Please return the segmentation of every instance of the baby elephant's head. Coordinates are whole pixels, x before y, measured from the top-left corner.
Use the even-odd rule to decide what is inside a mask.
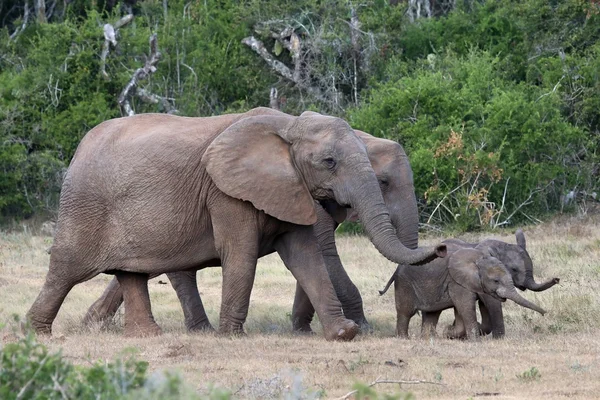
[[[519,295],[515,287],[510,274],[503,264],[497,259],[485,251],[477,249],[462,249],[453,253],[450,257],[448,270],[451,276],[455,282],[473,292],[480,293],[485,293],[501,301],[509,299],[524,307],[529,308],[544,315],[546,311]]]

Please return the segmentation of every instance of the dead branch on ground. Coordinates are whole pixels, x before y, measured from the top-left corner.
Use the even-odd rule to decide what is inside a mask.
[[[388,383],[401,385],[404,384],[431,384],[436,385],[445,386],[445,384],[438,382],[429,381],[423,380],[395,380],[381,379],[377,378],[377,379],[368,385],[368,387],[372,387],[378,384],[385,384],[383,383],[390,384]],[[345,395],[336,399],[337,400],[345,400],[349,398],[358,392],[358,390],[353,390]]]

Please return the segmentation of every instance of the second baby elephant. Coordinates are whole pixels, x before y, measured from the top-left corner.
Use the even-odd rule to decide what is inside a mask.
[[[403,245],[411,249],[418,248],[418,212],[414,189],[412,173],[407,155],[399,144],[393,141],[377,138],[355,129],[356,134],[365,145],[369,159],[378,181],[381,194],[398,238]],[[323,202],[316,207],[323,207],[328,213],[320,212],[314,228],[326,266],[337,296],[341,302],[344,316],[354,321],[364,330],[370,328],[364,314],[362,299],[360,293],[343,268],[336,248],[334,232],[337,225],[349,216],[355,214],[354,209],[347,209],[334,202]],[[176,291],[184,312],[186,328],[191,331],[207,329],[212,329],[204,310],[197,286],[195,270],[167,274]],[[103,294],[90,308],[83,323],[101,323],[110,320],[122,302],[123,293],[115,278],[109,285]],[[310,323],[314,314],[314,308],[301,286],[297,285],[293,314],[293,328],[298,331],[310,331]],[[316,113],[306,112],[302,116],[316,116]],[[269,114],[278,112],[269,109]]]
[[[479,335],[475,306],[478,294],[484,293],[500,301],[510,299],[520,305],[544,314],[544,310],[520,296],[517,292],[511,277],[503,264],[486,250],[465,248],[454,251],[450,250],[445,259],[437,259],[420,266],[399,265],[397,270],[381,293],[384,294],[393,281],[395,288],[395,299],[397,315],[397,335],[407,338],[410,319],[417,311],[428,312],[436,312],[453,307],[464,323],[467,338],[471,339]]]

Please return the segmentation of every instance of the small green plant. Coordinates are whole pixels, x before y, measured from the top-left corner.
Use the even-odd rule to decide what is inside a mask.
[[[351,361],[348,366],[348,370],[351,372],[355,372],[356,370],[364,365],[368,365],[369,363],[369,361],[365,359],[364,360],[360,354],[359,359],[355,361]]]
[[[370,385],[363,382],[357,382],[352,386],[355,391],[354,398],[357,400],[413,400],[416,398],[409,392],[403,392],[395,394],[383,394],[378,392],[372,384]]]
[[[540,380],[541,376],[540,372],[539,371],[536,367],[532,367],[528,370],[527,370],[520,374],[515,375],[520,381],[525,382],[531,382]]]

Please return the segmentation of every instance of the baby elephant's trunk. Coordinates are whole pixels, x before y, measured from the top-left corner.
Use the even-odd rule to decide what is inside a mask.
[[[509,299],[522,306],[531,309],[540,313],[543,315],[547,312],[540,307],[524,298],[517,293],[516,289],[513,288],[512,290],[498,290],[498,293],[501,297]]]

